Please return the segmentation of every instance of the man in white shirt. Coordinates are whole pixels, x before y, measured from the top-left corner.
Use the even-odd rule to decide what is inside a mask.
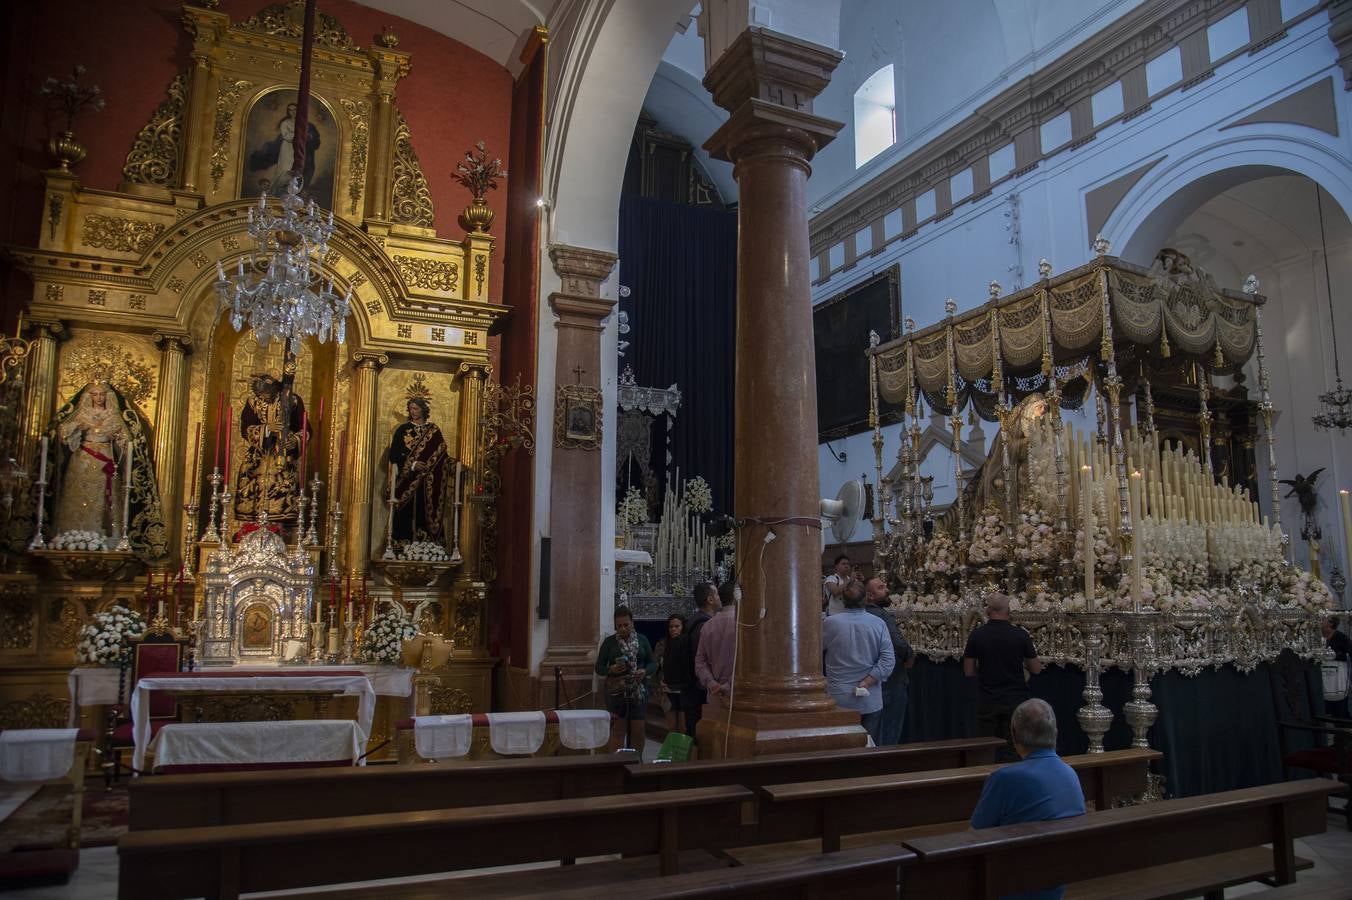
[[[823,610],[826,615],[836,615],[844,611],[844,606],[842,598],[845,587],[853,580],[852,568],[848,555],[840,554],[834,561],[833,572],[824,579],[823,588]]]

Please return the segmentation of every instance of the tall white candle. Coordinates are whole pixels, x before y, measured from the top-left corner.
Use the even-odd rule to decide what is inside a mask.
[[[1092,470],[1090,466],[1086,465],[1081,467],[1081,476],[1083,504],[1084,539],[1083,546],[1084,574],[1084,587],[1087,609],[1093,612],[1095,583],[1094,534],[1095,527],[1092,500],[1093,491]]]
[[[1143,578],[1142,563],[1144,544],[1141,531],[1142,515],[1142,472],[1135,471],[1130,475],[1129,510],[1131,520],[1133,539],[1131,575],[1131,592],[1134,612],[1139,612],[1143,593]]]
[[[393,504],[396,498],[396,483],[398,471],[398,464],[391,463],[389,474],[388,485],[389,501]]]
[[[1349,499],[1349,493],[1348,489],[1341,489],[1339,495],[1343,525],[1343,530],[1345,545],[1345,566],[1352,568],[1352,506]]]
[[[45,483],[46,479],[48,449],[49,445],[49,438],[46,434],[41,437],[40,450],[39,473],[39,483]]]
[[[124,472],[122,526],[122,536],[126,537],[129,524],[129,512],[131,477],[132,442],[128,441],[124,447]]]

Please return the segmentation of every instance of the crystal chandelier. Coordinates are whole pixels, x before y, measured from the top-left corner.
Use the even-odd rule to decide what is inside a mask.
[[[318,269],[335,227],[331,210],[326,219],[312,199],[308,204],[300,197],[301,179],[292,177],[280,206],[269,206],[266,196],[260,197],[258,206],[249,208],[248,232],[257,245],[247,258],[240,258],[237,274],[230,278],[218,260],[216,289],[222,309],[229,308],[231,325],[239,332],[247,323],[262,345],[279,338],[285,342],[288,351],[297,352],[304,337],[313,336],[323,344],[332,336],[339,344],[345,341],[345,322],[350,310],[351,289],[342,297],[335,292],[331,277],[326,285]]]
[[[307,148],[310,72],[314,38],[315,0],[305,0],[300,73],[293,125],[293,164],[285,195],[279,204],[269,205],[265,192],[256,208],[249,209],[248,230],[257,247],[245,258],[240,259],[237,273],[229,277],[221,263],[217,262],[218,281],[214,285],[222,310],[229,308],[231,325],[238,331],[249,325],[261,345],[281,338],[289,352],[296,353],[305,337],[313,337],[323,344],[332,336],[339,344],[345,342],[345,322],[350,310],[351,289],[341,298],[335,291],[331,276],[326,286],[320,268],[335,226],[333,213],[324,214],[312,200],[307,204],[300,195]]]
[[[1352,390],[1345,388],[1341,379],[1340,364],[1336,334],[1336,326],[1322,208],[1321,190],[1316,183],[1315,188],[1326,281],[1330,310],[1330,336],[1332,341],[1335,370],[1335,387],[1319,395],[1321,410],[1311,418],[1318,430],[1336,430],[1341,433],[1352,427]]]

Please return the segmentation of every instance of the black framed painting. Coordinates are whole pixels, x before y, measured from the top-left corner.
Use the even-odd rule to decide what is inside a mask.
[[[864,431],[868,429],[869,385],[867,350],[870,332],[876,332],[883,342],[900,337],[900,266],[893,265],[853,287],[816,305],[813,314],[819,441],[833,440]]]

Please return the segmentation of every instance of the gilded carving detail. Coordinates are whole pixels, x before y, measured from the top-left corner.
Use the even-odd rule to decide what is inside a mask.
[[[167,282],[167,287],[176,293],[181,293],[187,285],[182,278],[176,275],[170,278]]]
[[[55,602],[51,608],[52,618],[48,620],[49,628],[46,643],[56,649],[70,649],[76,646],[81,628],[85,624],[76,601],[62,599]]]
[[[143,253],[164,230],[164,224],[98,214],[90,214],[84,219],[82,231],[82,243],[87,246],[121,252]]]
[[[356,214],[364,186],[368,151],[368,115],[370,108],[369,102],[364,100],[358,101],[344,98],[339,101],[342,108],[346,113],[352,126],[350,142],[349,181],[348,191],[349,199],[349,214]]]
[[[478,346],[478,336],[477,332],[469,331],[464,332],[464,344],[470,346]]]
[[[458,601],[455,608],[455,623],[452,635],[454,643],[457,647],[472,647],[478,645],[480,614],[480,608],[479,597],[472,591],[466,591]]]
[[[0,650],[26,650],[34,647],[34,633],[33,622],[34,604],[32,600],[22,599],[15,597],[6,597],[4,603],[0,605]]]
[[[268,35],[302,39],[304,7],[303,0],[292,0],[287,3],[271,4],[247,20],[233,26],[234,29]],[[314,41],[316,46],[339,50],[360,51],[360,47],[356,45],[335,17],[321,11],[316,13]]]
[[[129,310],[144,310],[146,307],[146,294],[134,293],[129,295],[128,300],[128,306]]]
[[[221,82],[217,97],[213,133],[213,145],[210,169],[213,185],[213,191],[218,190],[230,157],[230,149],[234,139],[233,126],[235,109],[242,94],[253,87],[253,83],[243,79],[226,79]]]
[[[392,258],[401,277],[410,288],[415,288],[447,292],[452,292],[456,290],[459,274],[457,264],[453,262],[397,255]]]
[[[473,709],[473,702],[470,694],[462,689],[443,685],[436,685],[429,690],[430,710],[429,715],[454,715],[471,713]]]
[[[482,295],[483,289],[483,285],[486,275],[486,254],[476,254],[475,263],[476,295]]]
[[[102,289],[90,289],[88,292],[88,301],[89,305],[101,306],[106,306],[107,292]]]
[[[228,252],[235,252],[239,250],[239,243],[237,238],[233,235],[229,235],[221,238],[221,246],[223,251]]]
[[[48,213],[49,235],[49,239],[55,239],[56,230],[60,222],[62,214],[64,201],[62,195],[54,193],[48,196]]]
[[[366,301],[365,305],[369,315],[374,316],[380,314],[383,308],[382,302],[378,298]]]
[[[434,212],[428,183],[421,170],[419,159],[411,144],[411,131],[401,112],[396,109],[395,151],[393,189],[393,221],[423,227],[434,227]]]
[[[157,370],[121,342],[108,338],[98,337],[67,345],[62,355],[61,366],[62,377],[60,388],[62,397],[72,396],[81,388],[92,381],[105,381],[111,384],[126,398],[142,406],[154,395]]]
[[[182,136],[182,121],[187,91],[187,76],[179,73],[168,87],[165,98],[157,107],[148,123],[141,129],[124,163],[123,176],[128,183],[158,185],[168,187],[176,187],[176,176]]]
[[[397,327],[397,333],[399,338],[404,339],[408,339],[412,337],[412,329],[411,325],[403,324],[399,324]]]
[[[446,338],[446,330],[444,327],[434,326],[431,329],[431,339],[435,342],[445,342]]]
[[[45,293],[45,298],[48,302],[55,303],[59,303],[63,301],[64,297],[64,286],[57,284],[48,284]]]
[[[16,700],[0,706],[0,729],[25,729],[62,728],[67,725],[70,705],[68,700],[56,698],[44,691],[39,691],[26,700]]]

